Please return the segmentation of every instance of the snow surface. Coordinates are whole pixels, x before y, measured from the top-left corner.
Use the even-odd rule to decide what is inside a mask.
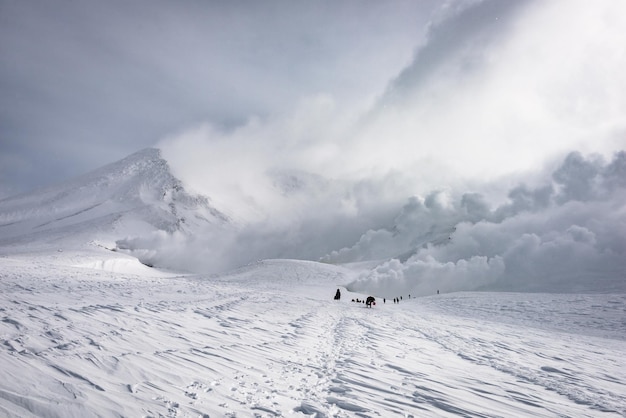
[[[94,246],[91,251],[9,254],[0,257],[0,361],[3,378],[0,382],[0,415],[10,417],[362,417],[443,417],[447,416],[520,417],[626,417],[626,295],[576,295],[505,293],[452,293],[409,299],[406,294],[398,304],[378,298],[372,310],[350,300],[367,296],[348,292],[343,286],[357,273],[342,267],[306,261],[268,260],[219,276],[178,275],[141,266],[132,258]],[[343,291],[341,301],[332,300],[338,287]]]

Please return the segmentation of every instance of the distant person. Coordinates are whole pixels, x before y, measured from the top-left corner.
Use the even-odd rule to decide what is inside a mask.
[[[437,290],[437,294],[439,294],[439,290]]]
[[[340,300],[341,296],[340,288],[339,290],[338,288],[334,297],[334,300]]]
[[[373,304],[374,306],[375,304],[375,298],[372,296],[368,296],[366,300],[366,307],[371,308]]]

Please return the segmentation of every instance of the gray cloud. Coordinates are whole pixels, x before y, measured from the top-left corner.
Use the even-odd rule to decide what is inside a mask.
[[[626,168],[626,152],[620,151],[608,163],[596,154],[586,157],[576,152],[570,153],[543,186],[533,189],[520,185],[511,190],[508,202],[492,210],[488,209],[482,197],[474,193],[457,198],[445,207],[431,203],[438,197],[436,193],[421,199],[412,199],[397,218],[393,228],[367,232],[353,247],[333,252],[325,260],[331,262],[348,262],[365,253],[372,258],[389,258],[389,249],[409,253],[409,257],[392,257],[352,284],[350,288],[374,290],[388,297],[409,293],[416,295],[433,294],[436,290],[451,291],[483,289],[592,292],[621,289],[626,279],[626,226],[622,209],[626,203],[626,188],[623,180],[615,183],[616,173],[623,173]],[[378,253],[372,253],[371,248],[378,249]]]
[[[485,0],[476,2],[452,2],[443,7],[439,13],[438,21],[432,22],[425,45],[417,50],[413,62],[402,71],[389,85],[385,94],[381,99],[380,105],[406,105],[405,100],[414,96],[437,77],[439,72],[454,72],[448,76],[456,77],[483,70],[488,60],[487,51],[502,38],[509,36],[511,21],[519,15],[520,10],[533,0]]]

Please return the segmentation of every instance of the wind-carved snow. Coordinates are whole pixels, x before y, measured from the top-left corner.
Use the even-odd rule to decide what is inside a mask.
[[[626,415],[626,336],[623,320],[626,295],[548,295],[469,293],[410,298],[405,294],[399,304],[380,298],[372,309],[351,300],[366,296],[349,292],[341,285],[352,280],[354,273],[338,266],[285,260],[266,261],[223,275],[209,277],[150,274],[154,269],[138,271],[113,258],[91,268],[71,266],[81,254],[62,253],[43,256],[0,257],[0,341],[0,361],[4,378],[0,382],[0,416],[19,417],[161,416],[166,417],[388,417],[495,416],[538,417],[617,417]],[[340,301],[332,300],[337,287],[343,292]]]

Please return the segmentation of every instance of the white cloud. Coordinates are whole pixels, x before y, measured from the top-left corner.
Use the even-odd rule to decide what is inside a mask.
[[[540,167],[547,159],[572,149],[599,152],[606,156],[625,145],[626,119],[626,77],[621,69],[626,67],[626,35],[622,29],[626,23],[626,6],[620,1],[584,2],[502,2],[486,1],[477,6],[468,8],[432,29],[428,44],[416,54],[415,60],[390,87],[390,93],[381,100],[376,111],[353,139],[358,159],[368,165],[420,172],[419,162],[435,161],[458,176],[477,178],[491,177]],[[494,22],[496,12],[504,15],[507,24]],[[493,13],[476,15],[476,7]],[[440,46],[441,50],[431,52],[430,45]]]

